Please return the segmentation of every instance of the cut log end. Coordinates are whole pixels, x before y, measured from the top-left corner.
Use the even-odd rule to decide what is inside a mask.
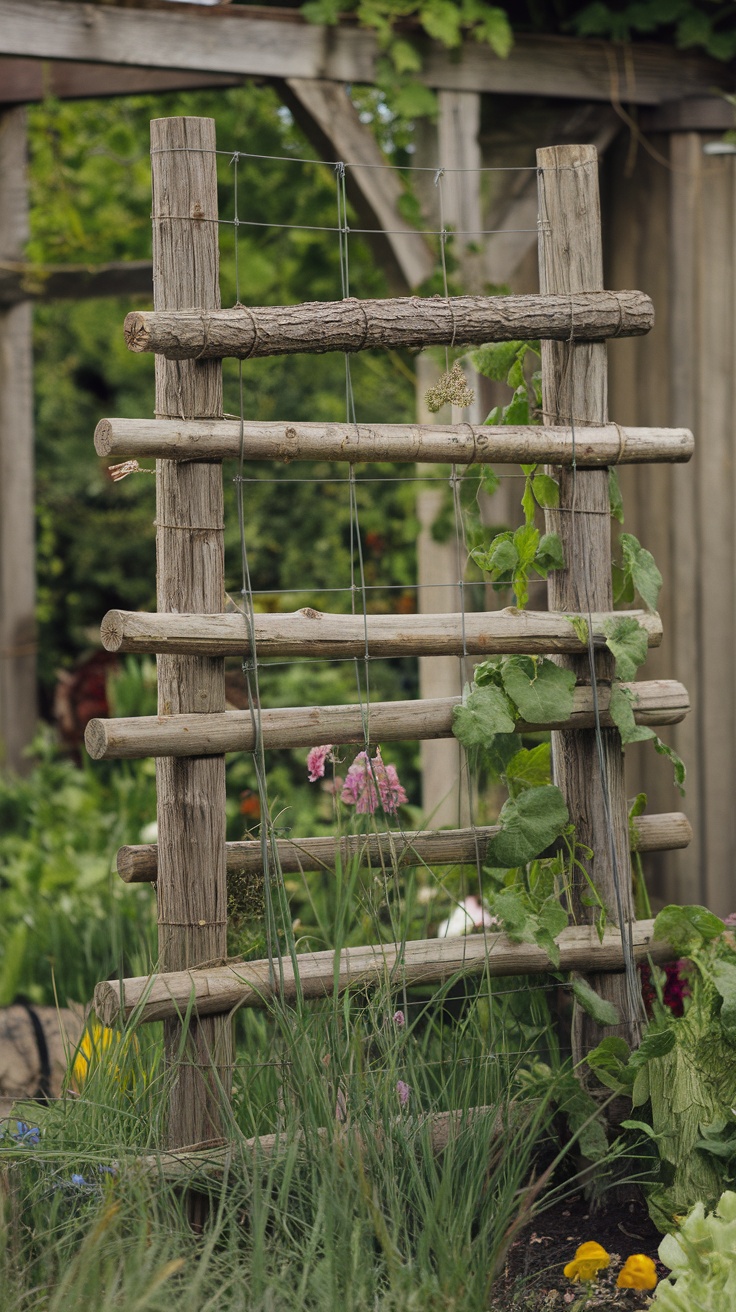
[[[124,335],[127,348],[132,352],[141,353],[149,349],[149,338],[144,315],[139,312],[130,312],[126,317],[124,323]]]
[[[103,419],[97,424],[94,435],[94,442],[96,453],[101,457],[107,457],[111,454],[114,442],[113,431],[113,425],[109,419]]]
[[[88,722],[85,732],[85,747],[92,760],[104,760],[108,749],[108,741],[107,722],[96,717]]]
[[[105,981],[95,985],[93,1000],[93,1009],[97,1017],[103,1025],[112,1027],[120,1020],[121,1012],[121,988],[119,982]]]
[[[105,651],[116,652],[120,651],[123,643],[125,626],[123,613],[117,610],[110,610],[103,618],[100,629],[101,642]]]

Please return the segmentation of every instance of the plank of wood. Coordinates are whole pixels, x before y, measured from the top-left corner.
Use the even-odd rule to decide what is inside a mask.
[[[487,974],[493,977],[549,973],[552,967],[546,952],[535,944],[514,943],[504,934],[495,932],[464,937],[390,943],[298,955],[299,983],[303,999],[325,998],[352,988],[361,989],[383,985],[395,989]],[[297,983],[291,961],[283,958],[277,971],[269,960],[174,972],[99,983],[94,992],[94,1010],[106,1026],[135,1017],[143,1023],[184,1016],[191,1005],[195,1016],[222,1014],[243,1006],[266,1007],[276,996],[289,1003],[295,999]],[[566,928],[556,939],[560,949],[560,971],[620,972],[624,963],[621,936],[612,925],[605,929],[602,942],[592,924]],[[642,921],[632,927],[635,960],[660,962],[677,958],[678,953],[665,942],[653,940],[653,922]]]
[[[372,743],[451,736],[453,707],[461,703],[459,696],[422,701],[374,702],[367,706],[319,706],[262,710],[259,718],[266,750],[323,744],[365,743],[366,735]],[[165,757],[197,757],[237,751],[254,751],[255,742],[254,722],[250,710],[204,714],[175,713],[157,716],[89,720],[84,743],[92,759],[133,759],[144,756]],[[655,725],[678,723],[689,711],[688,693],[680,683],[662,680],[621,685],[632,692],[636,723]],[[517,733],[562,729],[568,731],[591,727],[595,722],[591,687],[580,686],[574,690],[573,712],[568,720],[543,725],[517,721]],[[610,687],[600,686],[598,696],[602,725],[612,727],[609,711]]]
[[[500,826],[478,826],[470,828],[430,832],[416,831],[393,831],[375,834],[276,840],[280,868],[284,874],[323,869],[334,870],[338,858],[343,865],[356,860],[361,866],[398,868],[419,866],[470,864],[485,861],[488,842],[500,831]],[[692,839],[692,829],[686,816],[681,813],[634,817],[634,851],[648,852],[687,848]],[[156,882],[158,866],[158,849],[156,844],[122,846],[117,852],[117,871],[124,883]],[[262,877],[262,847],[260,839],[226,843],[226,863],[228,875]]]
[[[635,428],[613,424],[576,426],[574,444],[571,427],[491,426],[480,424],[365,424],[244,421],[234,420],[192,421],[114,418],[99,420],[94,437],[97,455],[119,459],[160,457],[180,460],[239,459],[242,439],[244,460],[339,460],[357,464],[384,461],[468,464],[505,463],[532,463],[571,464],[574,456],[578,469],[616,464],[689,461],[694,449],[693,435],[685,428]]]
[[[618,731],[606,729],[552,736],[553,778],[565,797],[577,842],[594,854],[572,877],[571,895],[576,919],[593,921],[588,895],[591,881],[606,907],[628,927],[634,920],[623,753]],[[573,145],[538,149],[540,217],[539,245],[540,289],[546,293],[574,295],[578,290],[604,287],[597,153],[594,147]],[[566,568],[550,572],[548,580],[549,610],[568,611],[573,603],[582,610],[607,609],[613,606],[608,476],[606,471],[580,470],[560,469],[560,509],[544,511],[546,529],[561,536]],[[580,343],[576,328],[567,342],[542,342],[543,421],[604,423],[607,419],[607,361],[605,344]],[[633,1047],[640,1039],[643,1008],[628,979],[596,974],[591,986],[614,1005],[623,1022],[622,1034]],[[602,1033],[581,1007],[575,1007],[572,1035],[573,1061],[577,1066],[600,1040]],[[592,679],[587,657],[558,657],[559,661],[587,683]],[[611,653],[601,652],[596,657],[595,677],[610,682],[615,673]]]
[[[378,48],[374,34],[349,23],[326,28],[306,23],[296,10],[277,10],[242,6],[204,8],[166,3],[155,6],[88,5],[80,0],[0,0],[0,52],[17,56],[239,74],[264,78],[311,77],[366,84],[375,83]],[[608,102],[614,94],[626,104],[654,104],[688,95],[712,95],[713,88],[732,89],[731,70],[721,62],[693,52],[676,51],[670,46],[641,42],[622,48],[602,41],[518,34],[508,59],[500,59],[472,40],[463,46],[461,58],[437,44],[426,42],[422,81],[438,89],[459,90]]]
[[[569,617],[557,614],[509,609],[496,612],[395,615],[333,615],[307,607],[290,614],[256,614],[253,619],[254,646],[259,658],[310,656],[346,658],[368,654],[372,657],[466,655],[472,656],[511,653],[546,654],[554,652],[583,652],[587,650]],[[112,610],[104,616],[101,627],[102,646],[109,651],[145,654],[163,652],[180,655],[243,656],[251,651],[250,623],[241,612],[214,615],[156,614]],[[594,646],[606,646],[606,626],[625,616],[634,619],[646,632],[650,647],[661,644],[663,633],[659,616],[643,611],[629,611],[590,616]]]
[[[157,760],[159,875],[157,886],[159,959],[164,970],[183,970],[196,961],[221,959],[227,952],[227,901],[225,847],[225,764],[223,755],[197,759]],[[219,306],[216,145],[214,120],[183,117],[151,121],[154,303],[160,311],[195,304],[209,310]],[[223,492],[220,464],[191,464],[162,460],[157,467],[157,603],[161,612],[184,610],[218,612],[224,608]],[[227,1020],[197,1022],[189,1029],[182,1053],[182,1027],[173,1017],[164,1028],[165,1061],[176,1073],[169,1096],[167,1141],[171,1147],[216,1136],[223,1131],[223,1090],[229,1092],[232,1066],[232,1032]],[[225,709],[224,659],[162,655],[158,662],[158,705],[160,714],[181,713],[200,721]],[[217,415],[222,409],[221,367],[215,362],[173,364],[160,358],[156,360],[156,412],[190,418]]]
[[[601,342],[610,337],[638,336],[651,330],[654,311],[649,297],[638,291],[613,292],[600,290],[561,295],[418,297],[366,300],[350,297],[338,302],[310,302],[292,306],[238,307],[216,311],[196,310],[134,311],[126,316],[124,327],[126,344],[132,352],[155,352],[170,360],[238,358],[242,359],[300,353],[351,352],[380,348],[418,348],[431,345],[455,345],[539,338],[567,341],[572,331],[580,342]]]
[[[431,275],[435,267],[435,256],[426,238],[414,231],[402,215],[400,205],[405,189],[400,172],[387,166],[388,162],[369,126],[363,123],[344,85],[323,79],[288,78],[277,85],[278,93],[309,140],[324,158],[331,161],[349,161],[345,177],[347,196],[356,212],[361,228],[376,230],[363,235],[388,277],[392,290],[401,293],[415,289]]]
[[[112,262],[95,265],[38,265],[19,260],[3,260],[0,270],[0,307],[8,307],[26,301],[60,299],[81,299],[106,296],[152,295],[152,264],[149,260]]]
[[[175,90],[234,86],[242,83],[242,77],[230,74],[188,72],[175,69],[116,67],[103,63],[49,60],[0,56],[0,104],[29,103],[41,101],[50,96],[60,100],[163,93]]]
[[[28,773],[32,763],[26,752],[38,727],[36,679],[34,445],[32,366],[32,318],[29,304],[0,309],[0,766],[20,774]],[[18,107],[0,115],[0,261],[17,260],[28,237],[28,199],[26,175],[27,138],[24,109]]]

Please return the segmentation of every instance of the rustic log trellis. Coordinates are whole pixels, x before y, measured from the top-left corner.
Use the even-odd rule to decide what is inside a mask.
[[[350,436],[343,425],[244,425],[248,458],[300,459],[316,452],[354,464],[394,445],[401,458],[474,460],[532,458],[558,466],[562,505],[549,517],[566,544],[567,567],[550,575],[550,615],[466,616],[468,651],[552,652],[578,674],[573,713],[553,728],[554,770],[581,838],[595,853],[595,886],[621,923],[598,940],[588,907],[576,903],[579,923],[561,934],[562,969],[593,972],[599,991],[616,1002],[629,1038],[637,1038],[638,1018],[622,985],[625,960],[671,957],[669,945],[652,943],[652,922],[635,923],[630,898],[629,838],[620,741],[607,712],[612,670],[601,627],[611,607],[607,464],[630,460],[687,460],[693,447],[688,430],[621,429],[606,417],[606,337],[647,331],[652,306],[642,294],[602,291],[596,150],[572,146],[539,151],[541,296],[359,302],[254,310],[219,311],[214,126],[210,120],[180,118],[152,123],[155,305],[153,314],[129,316],[126,326],[132,349],[158,350],[156,412],[181,419],[102,421],[96,433],[97,449],[119,456],[158,455],[158,615],[109,614],[104,623],[106,643],[114,650],[155,651],[159,659],[159,716],[90,722],[86,745],[97,760],[150,755],[157,757],[159,840],[157,847],[121,849],[118,868],[126,882],[158,882],[160,971],[152,977],[98,985],[94,1003],[100,1018],[164,1019],[167,1060],[177,1068],[167,1137],[172,1148],[219,1138],[231,1064],[228,1014],[234,1006],[262,1006],[278,986],[287,1002],[297,992],[293,966],[284,961],[277,987],[271,961],[212,966],[225,955],[227,872],[259,872],[260,843],[225,844],[224,752],[256,749],[252,716],[224,710],[224,653],[251,651],[243,616],[224,614],[220,458],[232,453],[237,427],[222,420],[220,357],[364,347],[370,344],[502,340],[532,331],[543,338],[544,428],[488,434],[464,426],[434,430],[364,427]],[[299,957],[303,997],[317,997],[355,985],[445,980],[453,975],[541,973],[550,967],[544,952],[494,933],[459,943],[443,940],[378,945]],[[455,697],[431,702],[378,704],[362,707],[310,707],[259,711],[264,748],[449,735]],[[363,861],[454,861],[476,852],[494,828],[433,834],[383,835],[373,840],[294,840],[278,844],[285,868],[307,869],[349,854]],[[309,612],[255,618],[255,654],[350,651],[359,638],[345,621]],[[458,650],[458,616],[422,616],[408,621],[370,617],[366,635],[373,654]],[[675,723],[689,710],[687,691],[672,680],[631,684],[636,717],[643,724]],[[640,818],[635,845],[642,851],[682,846],[690,840],[689,823],[680,814]],[[591,616],[597,687],[569,616]],[[191,1013],[188,1061],[177,1066],[182,1024]],[[641,615],[651,646],[662,640],[658,617]],[[577,1053],[589,1047],[590,1035],[577,1028]]]

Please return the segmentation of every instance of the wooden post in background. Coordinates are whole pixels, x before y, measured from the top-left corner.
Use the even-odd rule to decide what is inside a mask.
[[[552,733],[553,777],[565,797],[578,842],[592,849],[595,858],[586,865],[612,920],[619,921],[614,860],[615,854],[624,922],[634,920],[623,753],[617,730],[601,730],[608,808],[594,730]],[[604,288],[596,147],[571,145],[538,149],[540,291],[561,294]],[[611,550],[608,471],[554,469],[560,485],[560,509],[546,512],[546,529],[560,534],[567,568],[549,573],[549,609],[565,612],[612,609]],[[542,342],[544,423],[601,423],[607,421],[607,361],[605,344],[574,344],[574,330],[569,343]],[[591,976],[591,985],[617,1008],[622,1022],[616,1031],[631,1044],[639,1040],[640,1017],[634,1013],[624,974]],[[573,1026],[573,1059],[578,1061],[599,1042],[604,1032],[578,1007]],[[580,874],[573,872],[573,907],[578,924],[592,919],[595,912],[582,901],[588,887]],[[575,671],[580,681],[591,682],[588,657],[559,657],[559,663]],[[613,658],[604,652],[596,657],[596,677],[609,682],[613,676]]]
[[[32,312],[29,300],[0,311],[0,765],[21,773],[31,768],[24,754],[35,733],[37,713],[35,610],[35,536],[32,361]],[[26,172],[26,125],[24,108],[15,108],[0,114],[0,260],[9,261],[21,260],[28,235],[28,202]]]
[[[227,953],[227,904],[225,855],[225,758],[219,757],[157,760],[159,873],[158,877],[159,970],[181,970],[205,962],[221,961]],[[219,308],[216,146],[214,119],[182,117],[151,121],[154,303],[155,309]],[[159,611],[214,613],[224,610],[223,492],[220,462],[190,463],[160,460],[157,467],[157,594]],[[223,1016],[191,1021],[187,1043],[180,1058],[181,1023],[167,1020],[164,1027],[165,1057],[174,1071],[167,1142],[172,1148],[219,1138],[223,1132],[223,1089],[229,1094],[232,1056],[231,1021]],[[220,361],[170,361],[156,357],[156,417],[216,417],[222,414],[222,382]],[[158,714],[223,711],[226,707],[223,658],[158,656]]]

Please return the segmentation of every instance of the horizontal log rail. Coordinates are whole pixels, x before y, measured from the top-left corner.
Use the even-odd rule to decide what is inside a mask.
[[[588,650],[565,615],[509,609],[495,612],[395,615],[336,615],[305,608],[289,614],[255,614],[253,623],[256,653],[259,658],[312,656],[330,658],[406,656],[577,653]],[[250,628],[243,613],[194,614],[129,612],[114,610],[106,613],[101,625],[101,642],[108,652],[180,654],[218,656],[242,656],[251,654]],[[594,646],[605,646],[604,624],[625,614],[634,617],[647,632],[649,647],[660,646],[663,631],[660,617],[640,610],[591,616]]]
[[[244,459],[289,462],[296,460],[332,460],[358,464],[370,462],[484,464],[548,463],[570,465],[574,459],[578,468],[634,463],[687,462],[695,450],[693,434],[685,428],[635,428],[608,423],[600,426],[576,425],[574,439],[570,427],[460,425],[415,425],[278,422],[245,422],[242,427],[238,420],[180,420],[100,419],[95,432],[95,448],[100,457],[194,460],[237,459],[241,453],[241,435]]]
[[[268,750],[328,744],[361,744],[365,741],[364,710],[370,743],[409,740],[425,740],[452,736],[452,713],[460,697],[377,703],[367,705],[278,708],[259,712],[264,747]],[[255,750],[255,724],[250,711],[227,712],[89,720],[85,734],[85,745],[92,760],[174,756],[191,757]],[[681,722],[690,709],[687,691],[678,681],[654,680],[622,685],[633,692],[635,721],[640,724],[661,725]],[[571,730],[595,727],[592,688],[581,685],[574,690],[573,712],[567,720],[546,724],[517,721],[516,732],[537,732],[554,729]],[[613,727],[608,708],[611,689],[602,684],[597,691],[602,726]]]
[[[498,825],[434,832],[412,831],[391,831],[375,834],[276,840],[279,861],[283,874],[322,869],[334,870],[338,858],[344,865],[354,860],[365,867],[388,865],[399,867],[470,864],[485,860],[488,843],[500,830]],[[635,817],[633,821],[633,849],[639,852],[674,850],[687,847],[693,838],[691,825],[684,813],[665,813],[656,815]],[[117,852],[117,872],[126,884],[156,882],[158,867],[158,849],[156,844],[122,846]],[[262,846],[258,839],[226,843],[227,875],[261,875],[263,869]]]
[[[330,950],[298,955],[300,988],[305,999],[323,998],[353,988],[375,987],[383,982],[392,987],[442,983],[456,976],[545,974],[552,969],[547,953],[535,944],[514,943],[503,933],[493,933],[465,937],[424,940],[343,949],[339,955]],[[262,1007],[278,995],[288,1002],[295,1000],[297,987],[292,961],[283,958],[278,971],[266,960],[98,983],[94,995],[94,1011],[106,1026],[135,1017],[145,1022],[186,1016],[189,1006],[197,1016],[225,1013],[242,1006]],[[601,942],[593,925],[567,927],[558,937],[561,971],[617,972],[623,969],[623,946],[619,930],[607,926]],[[652,920],[632,925],[634,956],[640,962],[649,956],[656,962],[674,959],[678,954],[666,943],[653,941]],[[282,975],[283,993],[278,982]]]
[[[654,315],[651,299],[640,291],[603,291],[558,295],[430,297],[416,297],[361,301],[356,298],[273,307],[240,307],[208,312],[198,310],[131,312],[124,321],[125,338],[130,351],[158,353],[169,359],[251,358],[300,353],[351,352],[379,348],[419,348],[431,345],[461,345],[524,339],[603,341],[611,337],[644,335],[653,327]]]

